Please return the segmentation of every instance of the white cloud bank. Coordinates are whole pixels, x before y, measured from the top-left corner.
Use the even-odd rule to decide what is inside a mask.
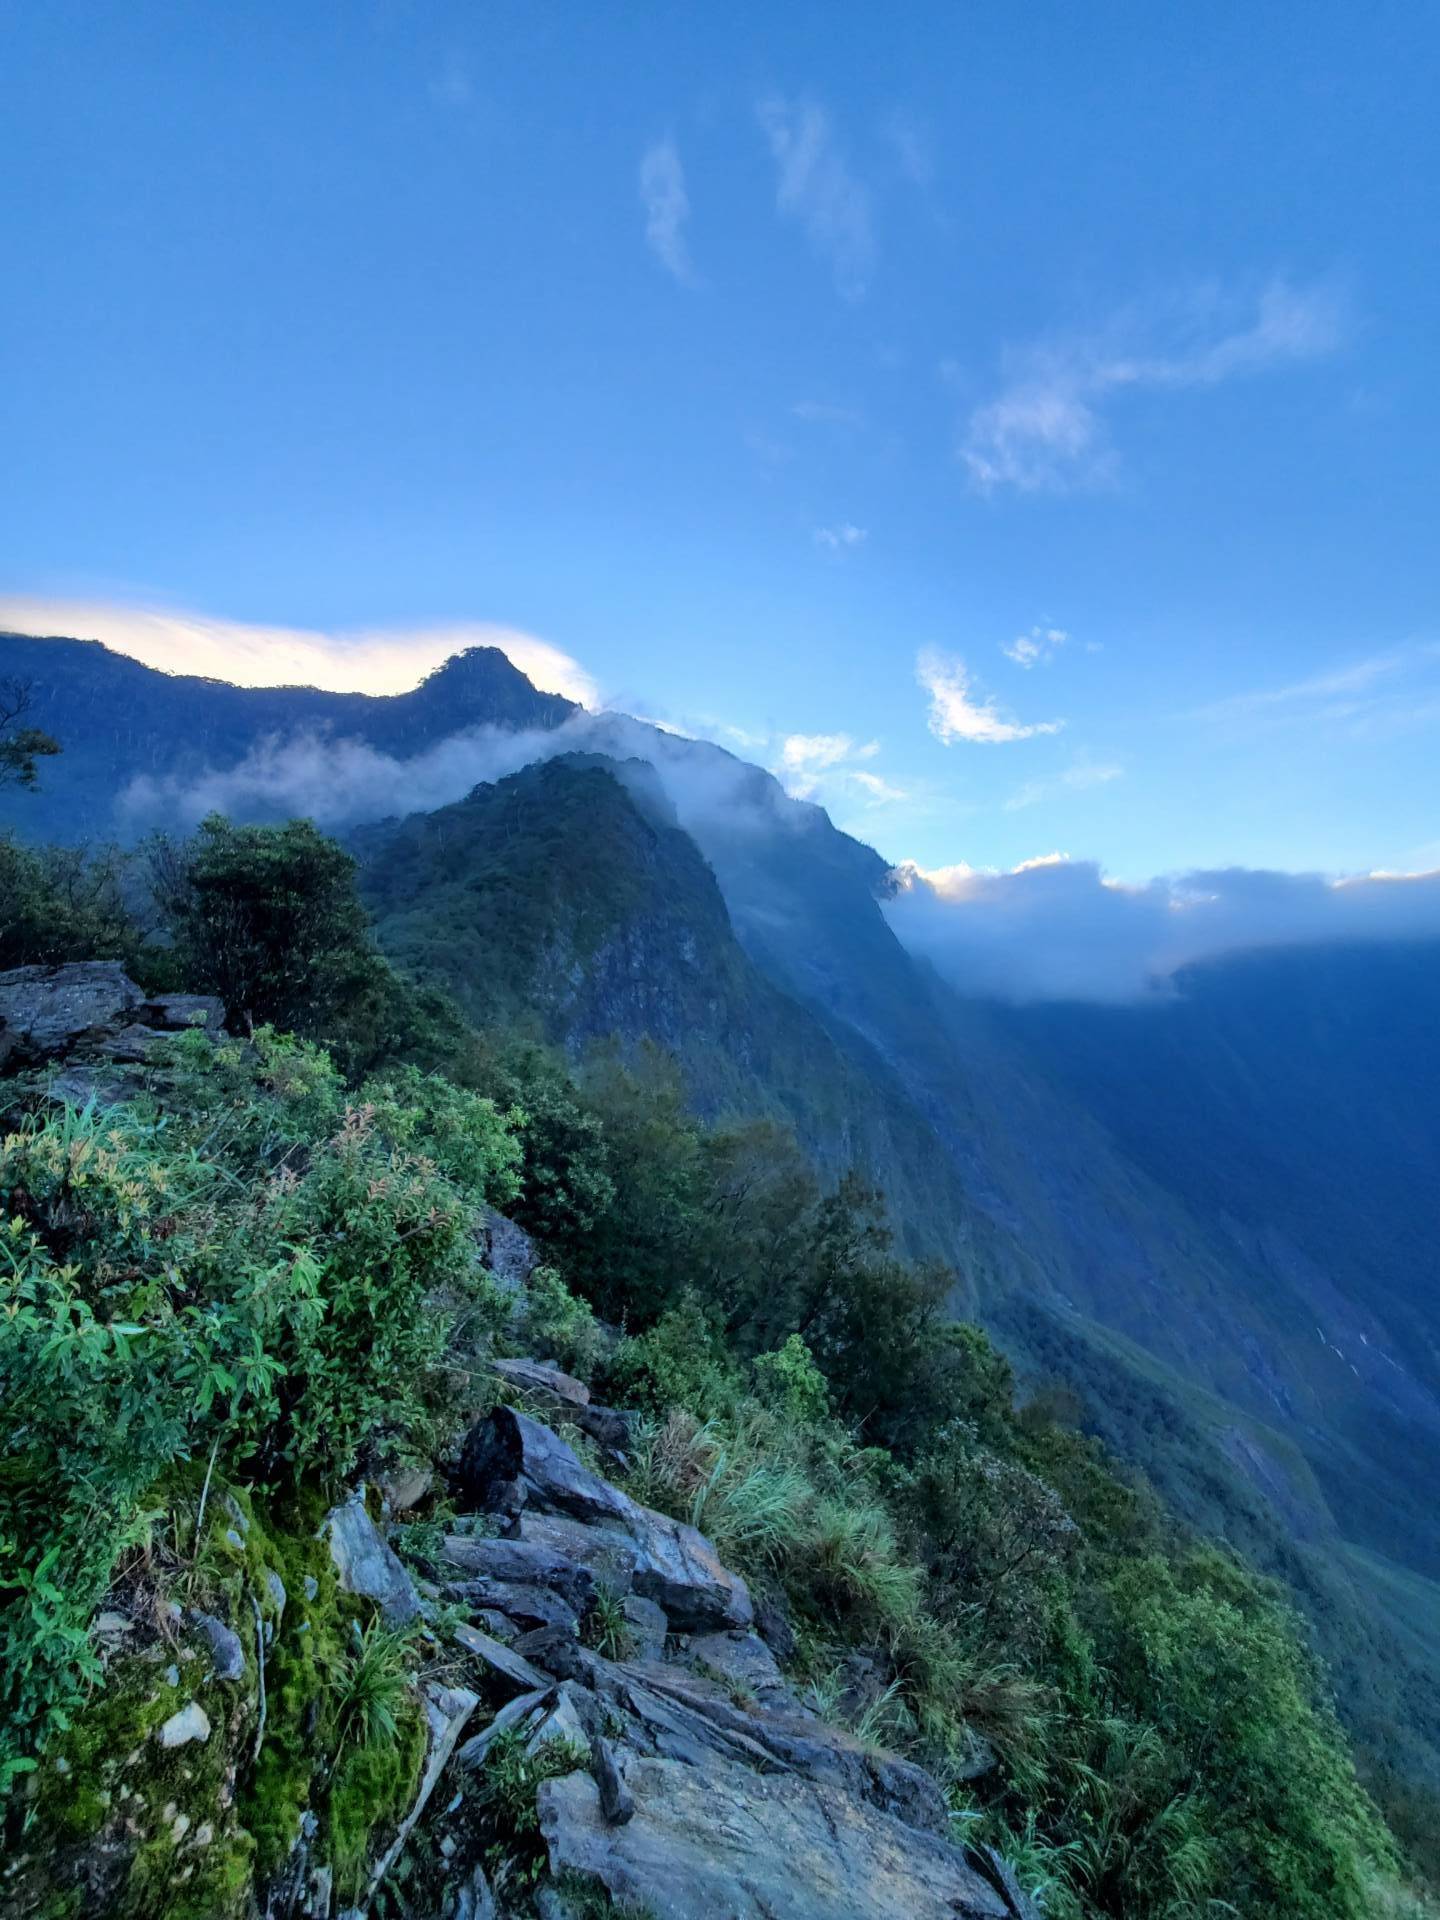
[[[0,595],[0,631],[97,639],[114,650],[162,671],[218,678],[243,686],[308,685],[328,690],[386,694],[407,691],[450,656],[471,647],[497,647],[541,690],[558,693],[588,707],[600,704],[597,683],[573,658],[548,642],[512,628],[478,621],[401,628],[327,632],[228,621],[182,610],[55,598]]]
[[[1186,964],[1227,953],[1300,944],[1440,937],[1440,872],[1414,875],[1374,874],[1344,879],[1236,868],[1159,878],[1143,886],[1127,887],[1105,878],[1099,866],[1056,853],[1004,873],[959,866],[927,871],[909,862],[895,871],[899,890],[884,908],[896,936],[965,993],[1017,1002],[1074,999],[1120,1003],[1165,992],[1170,974]]]

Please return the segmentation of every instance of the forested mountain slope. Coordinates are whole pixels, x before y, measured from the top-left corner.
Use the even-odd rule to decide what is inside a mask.
[[[365,889],[389,953],[450,987],[474,1020],[528,1020],[576,1053],[596,1037],[653,1038],[678,1058],[697,1107],[787,1116],[824,1169],[856,1163],[885,1186],[903,1245],[957,1267],[957,1302],[998,1330],[1030,1377],[1073,1385],[1090,1425],[1147,1468],[1179,1510],[1291,1581],[1315,1622],[1353,1726],[1408,1773],[1440,1778],[1440,1545],[1426,1495],[1440,1465],[1437,1388],[1435,972],[1433,949],[1236,957],[1190,973],[1166,1003],[1112,1010],[1069,1004],[1016,1009],[961,998],[900,944],[882,910],[887,864],[761,772],[712,747],[539,695],[498,655],[469,655],[392,701],[279,689],[252,692],[161,675],[80,642],[9,640],[0,646],[0,670],[35,680],[34,718],[63,742],[42,796],[23,796],[34,837],[124,831],[113,802],[135,775],[232,767],[266,737],[349,733],[405,763],[469,725],[533,729],[613,758],[539,763],[429,814],[356,831]]]

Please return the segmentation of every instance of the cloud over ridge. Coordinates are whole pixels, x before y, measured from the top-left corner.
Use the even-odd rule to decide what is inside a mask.
[[[1348,942],[1440,939],[1440,872],[1412,875],[1369,874],[1345,878],[1238,868],[1189,872],[1128,887],[1106,878],[1098,864],[1053,853],[1006,872],[959,866],[926,871],[909,862],[895,870],[896,892],[883,908],[891,927],[907,949],[930,960],[949,982],[967,994],[1016,1002],[1071,999],[1124,1003],[1166,993],[1176,969],[1220,955],[1263,948]]]

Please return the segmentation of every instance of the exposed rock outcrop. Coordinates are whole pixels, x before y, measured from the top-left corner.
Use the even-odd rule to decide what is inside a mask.
[[[148,998],[117,961],[86,961],[51,966],[31,965],[0,972],[0,1067],[10,1071],[63,1059],[139,1062],[147,1058],[157,1035],[198,1026],[212,1033],[223,1028],[224,1006],[214,995],[167,994]]]

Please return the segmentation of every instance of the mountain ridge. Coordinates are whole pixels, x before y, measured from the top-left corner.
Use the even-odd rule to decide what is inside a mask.
[[[1195,974],[1166,1008],[1017,1010],[961,997],[898,941],[877,900],[888,870],[882,856],[834,828],[822,809],[788,798],[771,775],[715,748],[614,716],[585,717],[555,696],[515,693],[510,669],[479,662],[479,677],[513,693],[521,723],[602,751],[568,769],[554,758],[426,814],[354,833],[385,946],[466,997],[497,949],[465,946],[498,915],[517,880],[543,888],[524,968],[508,983],[507,1014],[535,995],[547,966],[550,1036],[579,1047],[610,1025],[669,1044],[687,1068],[697,1102],[783,1112],[832,1172],[861,1148],[883,1174],[908,1248],[948,1256],[966,1271],[964,1307],[1001,1331],[1032,1380],[1067,1379],[1082,1395],[1095,1428],[1141,1465],[1196,1524],[1227,1532],[1298,1591],[1334,1664],[1367,1667],[1346,1708],[1374,1746],[1401,1720],[1409,1764],[1440,1781],[1440,1591],[1409,1585],[1405,1618],[1389,1612],[1402,1579],[1425,1583],[1437,1561],[1434,1528],[1412,1490],[1440,1466],[1432,1329],[1419,1282],[1406,1301],[1408,1341],[1389,1335],[1412,1402],[1394,1433],[1373,1418],[1373,1403],[1334,1377],[1308,1309],[1335,1277],[1302,1238],[1291,1245],[1255,1207],[1240,1221],[1186,1175],[1188,1154],[1207,1167],[1248,1151],[1233,1122],[1234,1097],[1206,1092],[1219,1030],[1194,1017],[1161,1085],[1173,1104],[1164,1148],[1124,1124],[1126,1104],[1144,1113],[1146,1024],[1187,1017]],[[36,720],[58,734],[97,798],[127,773],[177,764],[179,724],[147,734],[144,713],[127,717],[144,766],[103,738],[65,687],[37,690]],[[400,742],[420,753],[467,723],[505,728],[504,703],[408,705]],[[298,728],[367,696],[303,696],[188,681],[187,700],[263,692],[248,713],[289,715]],[[1269,1083],[1303,1085],[1302,1105],[1318,1105],[1303,1034],[1270,1019]],[[243,755],[256,732],[216,723],[183,743]],[[602,807],[556,811],[576,775],[601,776]],[[1361,1274],[1364,1313],[1395,1312],[1396,1283]],[[0,642],[0,665],[13,672],[54,657]],[[1390,1236],[1397,1245],[1423,1244],[1422,1207]],[[177,683],[127,663],[160,704]],[[763,1067],[745,1056],[758,1029],[775,1037]],[[504,815],[516,794],[527,821],[518,841]],[[1329,1142],[1335,1181],[1348,1176],[1340,1135]],[[1349,1097],[1365,1099],[1365,1060],[1356,1058]],[[1248,1092],[1255,1115],[1275,1114],[1258,1082]],[[1406,1054],[1403,1018],[1385,1057]],[[1428,1020],[1420,979],[1410,1004]]]

